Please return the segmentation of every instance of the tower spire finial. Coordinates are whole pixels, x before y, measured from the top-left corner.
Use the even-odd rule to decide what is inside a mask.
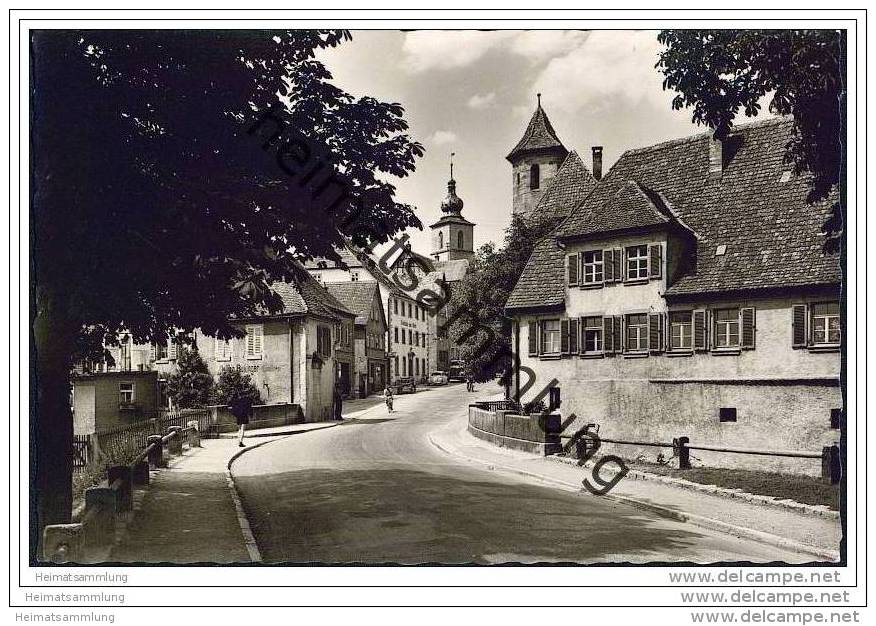
[[[455,156],[455,152],[451,152],[450,155],[450,179],[453,180],[453,157]]]
[[[541,93],[537,93],[537,99],[539,108],[541,105]]]

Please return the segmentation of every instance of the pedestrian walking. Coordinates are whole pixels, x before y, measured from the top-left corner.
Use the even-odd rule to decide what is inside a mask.
[[[473,392],[474,390],[474,382],[472,374],[468,374],[467,379],[467,391],[469,392]]]
[[[384,390],[384,397],[387,408],[389,413],[393,413],[393,395],[392,390],[388,385]]]
[[[333,396],[333,416],[335,420],[342,420],[342,409],[343,399],[339,383],[336,383],[334,387]]]
[[[239,427],[238,438],[238,447],[245,447],[243,440],[245,429],[250,419],[252,411],[252,401],[250,397],[246,396],[240,397],[233,397],[228,408],[235,417]]]

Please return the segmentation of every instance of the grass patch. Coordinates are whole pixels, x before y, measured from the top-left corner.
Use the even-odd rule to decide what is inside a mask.
[[[700,467],[687,470],[680,470],[664,465],[637,461],[630,464],[631,468],[646,472],[683,479],[697,483],[731,489],[739,489],[750,494],[769,496],[779,499],[787,499],[806,504],[827,506],[832,510],[838,510],[839,502],[839,485],[832,485],[813,477],[750,470]]]

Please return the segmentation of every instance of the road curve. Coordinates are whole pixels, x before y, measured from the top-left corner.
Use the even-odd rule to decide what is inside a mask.
[[[396,398],[396,411],[390,416],[380,404],[333,428],[290,436],[244,454],[231,467],[264,562],[493,564],[513,562],[632,563],[663,562],[802,562],[810,559],[786,550],[721,534],[598,497],[555,489],[519,476],[505,475],[462,462],[438,450],[428,441],[428,434],[452,421],[465,419],[467,403],[484,393],[467,393],[462,385],[450,385]]]

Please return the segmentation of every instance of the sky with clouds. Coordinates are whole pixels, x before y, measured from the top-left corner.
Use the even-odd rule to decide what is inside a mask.
[[[592,145],[603,145],[606,171],[625,150],[704,131],[690,122],[690,111],[672,111],[670,103],[674,93],[662,90],[662,74],[654,67],[661,47],[654,31],[386,31],[353,31],[353,41],[320,55],[340,86],[356,96],[367,95],[403,104],[412,137],[424,145],[426,153],[411,176],[398,182],[398,198],[417,207],[424,231],[409,231],[414,248],[423,253],[432,252],[429,225],[440,217],[439,205],[447,190],[449,153],[456,152],[454,172],[459,196],[465,201],[464,216],[475,223],[475,245],[501,240],[503,230],[510,222],[512,169],[504,157],[522,135],[536,105],[536,93],[542,93],[542,104],[563,144],[570,150],[576,150],[590,168]]]

